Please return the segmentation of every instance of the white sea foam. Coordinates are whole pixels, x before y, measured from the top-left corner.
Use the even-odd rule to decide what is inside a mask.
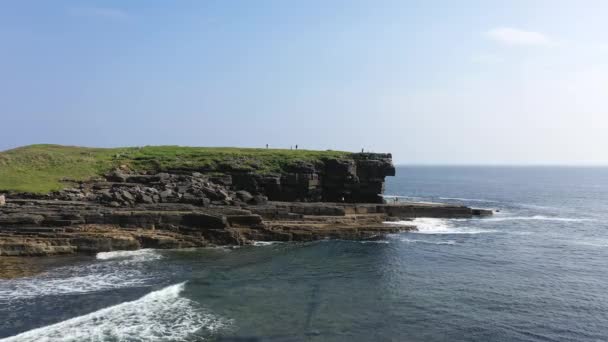
[[[457,243],[453,240],[441,241],[433,241],[414,239],[402,238],[398,240],[402,241],[400,242],[413,243],[422,243],[426,244],[445,245],[454,245]]]
[[[481,199],[463,198],[455,197],[439,197],[440,199],[445,200],[467,201],[470,202],[481,202],[496,203],[499,202],[495,200]]]
[[[454,226],[451,220],[435,218],[417,218],[412,221],[406,221],[384,222],[388,224],[405,225],[409,226],[413,224],[417,227],[418,231],[411,231],[408,233],[427,234],[470,234],[493,233],[497,232],[496,230],[474,229],[476,228],[460,227]]]
[[[585,218],[573,218],[555,217],[540,215],[536,215],[532,216],[514,216],[496,217],[484,218],[479,221],[484,222],[511,221],[532,220],[550,221],[573,222],[577,222],[594,221],[593,219]]]
[[[269,246],[282,243],[281,241],[253,241],[252,245],[255,246]]]
[[[390,242],[391,241],[383,240],[363,240],[359,241],[356,241],[363,244],[389,244]]]
[[[150,293],[134,301],[119,304],[48,326],[31,330],[2,340],[2,342],[87,341],[100,341],[113,340],[124,341],[181,340],[202,329],[208,333],[213,332],[229,323],[229,322],[199,308],[190,300],[179,295],[184,288],[185,283],[180,283]]]
[[[81,293],[88,293],[122,288],[148,286],[155,275],[141,269],[138,264],[157,259],[161,257],[155,250],[144,249],[135,251],[119,251],[98,253],[96,258],[102,262],[81,266],[70,266],[57,268],[47,273],[32,277],[13,279],[0,283],[0,302],[16,300],[41,296]]]
[[[162,257],[156,250],[152,249],[139,249],[141,250],[125,251],[119,251],[103,252],[97,253],[96,258],[99,260],[127,259],[132,262],[141,262],[160,259]]]
[[[384,198],[401,198],[408,199],[421,198],[419,197],[410,196],[394,195],[380,195]]]
[[[572,243],[576,245],[581,245],[595,247],[608,247],[608,240],[604,239],[591,239],[587,240],[581,240],[569,241]]]
[[[20,278],[6,281],[0,284],[0,302],[43,296],[79,293],[87,293],[129,287],[146,286],[153,277],[137,269],[120,269],[112,268],[96,270],[92,267],[84,267],[79,269],[75,268],[72,273],[62,277],[54,277],[48,274],[42,276],[27,278]],[[62,272],[56,270],[52,272]]]

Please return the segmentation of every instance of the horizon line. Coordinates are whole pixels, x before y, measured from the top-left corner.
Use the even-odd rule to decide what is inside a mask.
[[[579,163],[575,164],[571,163],[534,163],[530,164],[518,163],[413,163],[409,164],[398,162],[400,163],[394,163],[395,167],[608,167],[608,163]]]

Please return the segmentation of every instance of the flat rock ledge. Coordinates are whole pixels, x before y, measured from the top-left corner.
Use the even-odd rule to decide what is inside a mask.
[[[155,248],[164,249],[226,245],[246,245],[258,241],[310,241],[324,239],[373,239],[385,234],[416,230],[415,224],[387,225],[385,221],[406,220],[418,217],[463,218],[491,215],[491,211],[451,205],[422,203],[376,204],[277,202],[268,202],[262,205],[235,206],[209,206],[203,207],[190,204],[174,203],[140,204],[130,207],[115,208],[92,202],[26,199],[7,199],[6,204],[0,207],[0,256],[40,256],[82,253],[94,253],[117,250],[135,250],[141,248]]]

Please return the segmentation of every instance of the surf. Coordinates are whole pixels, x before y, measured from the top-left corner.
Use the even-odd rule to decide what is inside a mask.
[[[409,231],[408,234],[471,234],[494,233],[499,232],[495,230],[480,229],[454,226],[452,222],[457,220],[453,220],[436,218],[417,218],[411,221],[405,221],[385,222],[386,224],[401,225],[406,225],[408,226],[415,225],[417,229],[416,231]]]
[[[20,334],[0,340],[2,342],[69,341],[105,341],[109,339],[124,341],[177,340],[182,340],[197,332],[211,333],[227,325],[228,321],[196,306],[194,302],[182,296],[186,282],[181,282],[147,294],[136,300],[109,307],[81,316],[76,317],[54,324],[24,332]]]

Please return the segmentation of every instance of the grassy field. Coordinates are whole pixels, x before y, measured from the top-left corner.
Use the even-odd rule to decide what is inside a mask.
[[[135,171],[158,171],[179,168],[217,170],[227,167],[262,173],[280,172],[282,168],[298,160],[314,162],[326,158],[345,158],[351,153],[336,151],[325,151],[213,147],[152,146],[119,148],[92,148],[56,145],[31,145],[6,151],[0,153],[0,190],[45,193],[63,188],[68,180],[85,180],[97,177],[121,165],[126,165]]]

